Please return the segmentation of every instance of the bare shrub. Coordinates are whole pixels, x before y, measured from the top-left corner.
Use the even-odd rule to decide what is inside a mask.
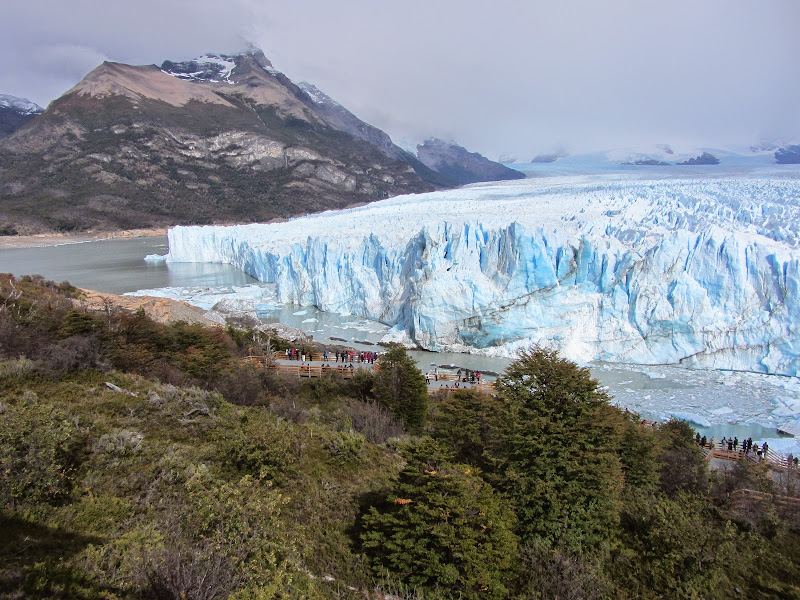
[[[236,572],[232,560],[216,550],[216,541],[202,540],[191,544],[186,541],[174,517],[170,523],[165,546],[147,557],[144,576],[148,590],[152,598],[159,600],[183,600],[189,598],[193,600],[213,600],[225,598],[241,584],[241,575]]]
[[[0,363],[0,377],[24,377],[37,371],[37,364],[33,361],[26,358],[20,358]]]
[[[376,444],[384,444],[387,440],[403,435],[404,429],[391,411],[380,406],[375,402],[352,400],[343,405],[343,410],[348,416],[352,424],[352,428],[363,435],[370,442]]]
[[[214,386],[223,396],[229,402],[243,406],[257,406],[265,404],[266,400],[262,380],[257,371],[252,366],[245,366],[234,370],[229,374],[217,381]]]
[[[295,399],[283,397],[278,397],[271,400],[269,405],[270,411],[278,416],[298,424],[305,423],[309,417],[309,412],[297,403]]]
[[[144,436],[141,432],[126,429],[122,429],[114,432],[102,435],[98,441],[94,445],[93,452],[97,454],[103,454],[121,456],[126,456],[134,454],[138,452],[141,446]]]
[[[31,328],[25,328],[16,323],[10,314],[7,306],[0,306],[0,358],[35,357],[37,348],[42,344],[48,343],[39,333]]]
[[[50,346],[45,352],[44,360],[47,369],[53,373],[60,374],[91,368],[106,370],[109,365],[100,352],[97,336],[93,334],[87,335],[77,335],[70,337],[55,345]]]
[[[596,566],[590,563],[579,553],[567,553],[561,550],[548,547],[545,543],[541,543],[524,549],[522,555],[522,564],[524,597],[539,600],[599,600],[613,596],[611,586]]]

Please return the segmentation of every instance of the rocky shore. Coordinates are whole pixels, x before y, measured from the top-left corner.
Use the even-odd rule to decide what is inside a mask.
[[[140,229],[99,232],[95,233],[89,232],[77,234],[53,233],[13,236],[0,236],[0,249],[27,248],[72,244],[111,239],[146,237],[167,236],[167,228],[149,228],[147,229]]]

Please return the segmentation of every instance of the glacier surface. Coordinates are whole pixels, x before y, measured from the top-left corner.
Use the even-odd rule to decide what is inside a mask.
[[[572,175],[475,185],[456,190],[398,197],[364,206],[265,225],[175,227],[169,231],[169,262],[216,262],[233,264],[260,281],[273,283],[277,300],[377,320],[392,327],[388,338],[433,350],[466,351],[509,357],[533,343],[552,344],[573,360],[682,365],[800,376],[800,181],[797,170],[775,170],[695,176],[650,176],[615,174]]]

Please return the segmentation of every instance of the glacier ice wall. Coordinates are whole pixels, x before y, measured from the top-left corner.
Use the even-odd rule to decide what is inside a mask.
[[[279,301],[368,317],[392,325],[392,338],[434,350],[476,351],[507,356],[532,343],[553,344],[571,359],[651,364],[682,363],[692,366],[800,375],[800,180],[780,173],[729,177],[639,179],[598,175],[482,184],[455,190],[395,198],[353,209],[326,213],[268,225],[177,227],[169,231],[169,262],[223,262],[233,264],[261,281],[275,283]]]

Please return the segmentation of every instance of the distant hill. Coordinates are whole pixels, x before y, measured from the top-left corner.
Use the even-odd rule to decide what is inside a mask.
[[[774,154],[776,162],[779,164],[800,164],[800,145],[790,145],[785,147],[777,149]]]
[[[13,96],[0,94],[0,139],[14,132],[36,116],[45,110],[36,104],[26,99]]]
[[[703,152],[702,154],[696,157],[688,159],[684,161],[675,163],[680,166],[703,165],[716,165],[720,163],[719,158],[707,152]]]
[[[165,61],[161,67],[103,63],[33,120],[0,142],[0,227],[11,226],[21,233],[55,230],[124,229],[178,224],[264,221],[370,201],[398,194],[420,192],[434,189],[414,169],[443,186],[442,178],[394,145],[383,132],[362,122],[349,112],[325,105],[278,72],[259,50],[239,55],[208,55],[192,61],[179,62]]]
[[[498,181],[526,178],[525,174],[490,160],[477,153],[473,153],[456,144],[433,138],[416,147],[419,159],[423,164],[447,178],[451,185],[461,185],[485,181]]]

